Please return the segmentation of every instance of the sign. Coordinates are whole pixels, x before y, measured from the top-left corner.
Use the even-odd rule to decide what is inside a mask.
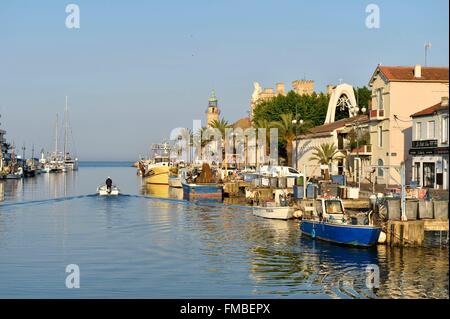
[[[437,140],[419,140],[417,141],[412,141],[412,147],[415,148],[430,148],[437,147]]]
[[[412,155],[441,155],[448,154],[448,148],[444,147],[440,147],[438,148],[412,148],[409,150],[409,154]]]

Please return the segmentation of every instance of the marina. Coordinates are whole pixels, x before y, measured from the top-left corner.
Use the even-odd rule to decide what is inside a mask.
[[[0,299],[173,299],[167,303],[151,300],[150,311],[158,303],[166,317],[193,315],[216,317],[259,315],[263,305],[268,316],[281,317],[280,309],[298,313],[307,307],[299,303],[270,299],[449,299],[449,131],[448,0],[416,1],[408,6],[395,0],[381,3],[272,1],[229,2],[141,1],[132,5],[119,1],[112,5],[101,0],[61,5],[33,2],[0,4],[1,38],[5,50],[1,50],[0,110]]]

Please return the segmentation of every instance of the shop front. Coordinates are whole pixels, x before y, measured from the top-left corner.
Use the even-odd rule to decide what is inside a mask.
[[[420,141],[413,141],[413,146],[408,153],[413,156],[413,173],[412,171],[413,181],[417,185],[425,188],[444,189],[448,189],[448,161],[449,159],[447,147],[437,147],[437,140],[425,140]]]

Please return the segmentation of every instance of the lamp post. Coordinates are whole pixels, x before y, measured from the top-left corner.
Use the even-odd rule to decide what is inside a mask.
[[[354,125],[356,125],[356,136],[357,150],[357,154],[356,158],[358,161],[358,188],[362,187],[361,186],[361,173],[362,169],[361,164],[361,160],[359,154],[359,134],[360,124],[359,120],[357,120]],[[357,105],[354,109],[357,116],[360,110],[358,106]],[[366,108],[362,106],[361,111],[363,115],[366,111]]]

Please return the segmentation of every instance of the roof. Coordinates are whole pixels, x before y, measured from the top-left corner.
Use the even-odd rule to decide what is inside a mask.
[[[328,133],[330,133],[346,126],[357,121],[361,123],[367,122],[368,120],[368,116],[364,114],[363,115],[359,115],[355,117],[347,118],[339,120],[334,122],[311,128],[306,134],[300,136],[314,135]]]
[[[233,122],[232,127],[235,128],[240,128],[244,129],[249,128],[253,125],[252,124],[249,118],[247,117],[237,120],[234,124]]]
[[[386,80],[391,81],[406,81],[423,82],[427,81],[436,82],[449,82],[449,71],[448,67],[427,67],[421,66],[421,77],[419,78],[414,77],[414,72],[415,66],[384,66],[378,65],[369,83],[370,84],[375,76],[380,72],[382,73]]]
[[[448,105],[443,105],[440,101],[439,103],[424,109],[411,115],[411,117],[416,117],[423,116],[432,115],[437,112],[443,110],[447,110],[448,112]]]

